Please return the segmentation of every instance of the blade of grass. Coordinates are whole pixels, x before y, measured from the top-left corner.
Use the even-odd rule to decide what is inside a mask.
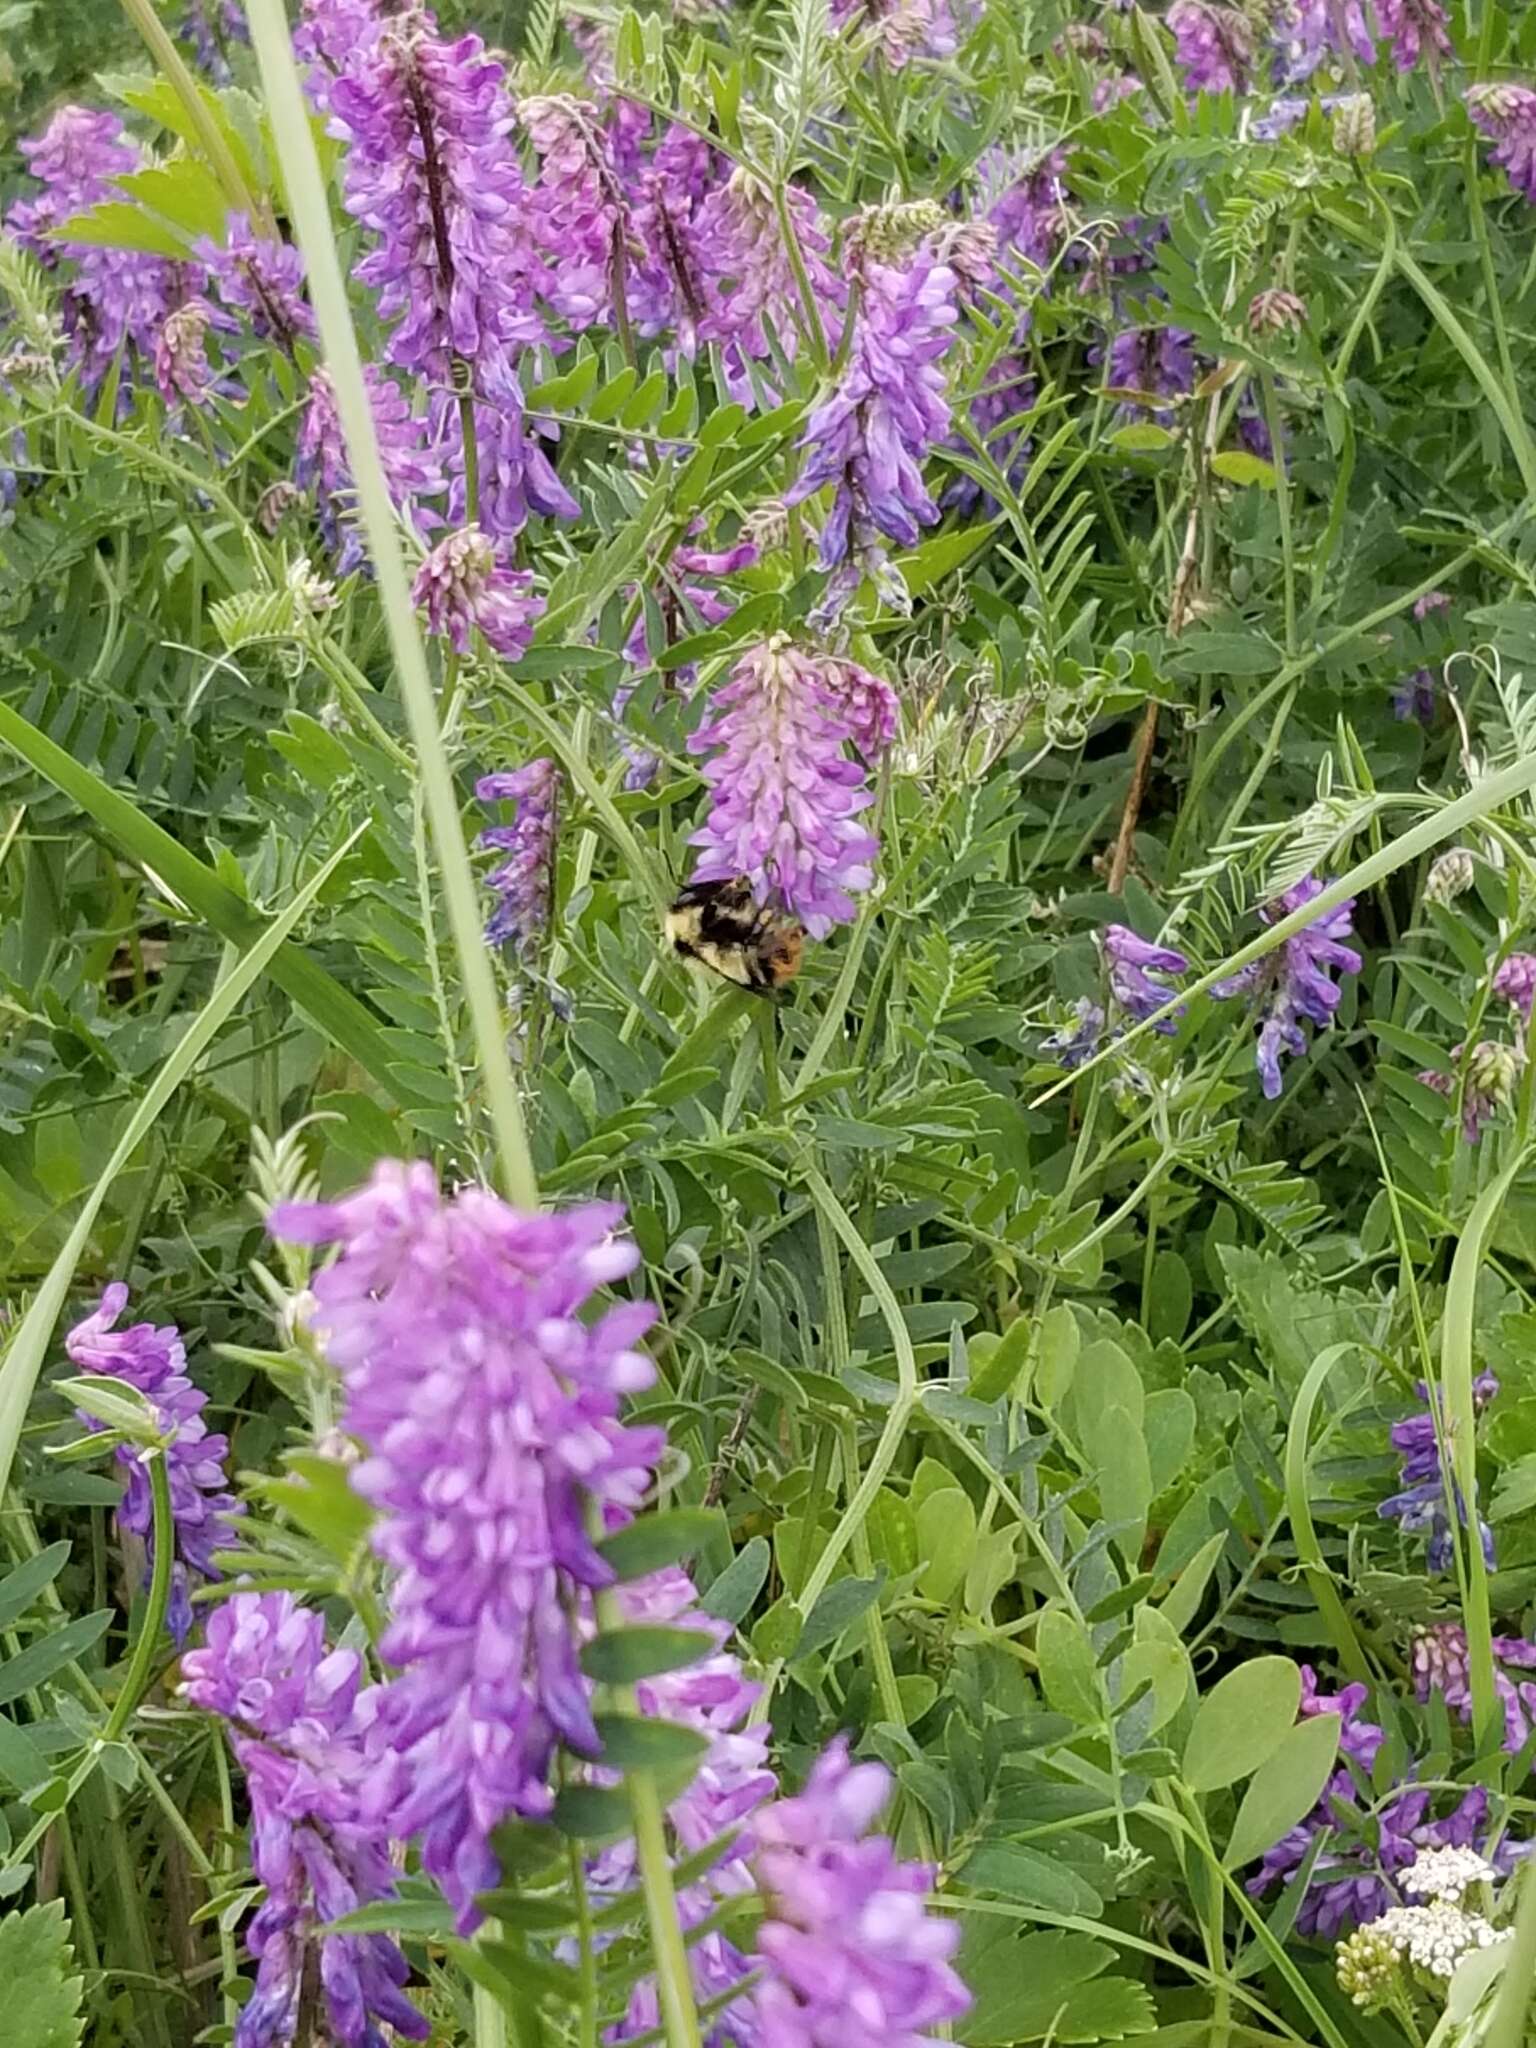
[[[1310,1509],[1307,1466],[1307,1448],[1313,1415],[1325,1382],[1335,1366],[1356,1347],[1349,1342],[1328,1347],[1313,1361],[1298,1392],[1287,1432],[1285,1459],[1286,1503],[1299,1563],[1318,1611],[1350,1677],[1373,1686],[1375,1678],[1323,1558]]]
[[[235,964],[204,1005],[156,1075],[87,1196],[66,1241],[17,1327],[0,1364],[0,1494],[7,1485],[31,1396],[78,1263],[106,1196],[183,1081],[187,1079],[242,1000],[271,967],[286,939],[365,828],[359,827],[302,889]]]

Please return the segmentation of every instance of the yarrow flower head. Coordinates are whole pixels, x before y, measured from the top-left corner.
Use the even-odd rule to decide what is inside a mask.
[[[1465,89],[1466,108],[1474,124],[1495,143],[1491,159],[1505,171],[1513,188],[1531,202],[1536,203],[1536,90],[1512,83],[1473,83]]]
[[[1304,1017],[1320,1029],[1330,1024],[1342,998],[1342,988],[1329,978],[1330,971],[1359,974],[1363,964],[1361,954],[1341,942],[1352,933],[1353,899],[1345,899],[1265,956],[1214,985],[1213,993],[1218,997],[1252,996],[1259,1025],[1257,1063],[1265,1098],[1274,1099],[1281,1091],[1280,1053],[1302,1056],[1307,1049],[1300,1022]],[[1308,904],[1322,892],[1323,884],[1310,877],[1292,886],[1260,913],[1264,923],[1272,925]]]
[[[549,1771],[557,1744],[591,1757],[600,1749],[572,1613],[581,1594],[613,1578],[592,1540],[591,1525],[613,1511],[634,1511],[650,1487],[664,1432],[620,1420],[622,1400],[652,1383],[654,1366],[634,1347],[654,1317],[649,1304],[627,1300],[585,1319],[593,1294],[634,1270],[639,1254],[617,1235],[623,1208],[596,1201],[562,1213],[526,1213],[471,1185],[444,1199],[428,1166],[382,1163],[366,1186],[339,1202],[281,1204],[268,1219],[274,1234],[300,1243],[339,1243],[342,1254],[314,1278],[312,1324],[345,1388],[344,1428],[367,1448],[351,1484],[377,1510],[370,1540],[395,1577],[380,1656],[399,1673],[379,1691],[371,1810],[384,1833],[420,1840],[422,1867],[441,1884],[466,1932],[479,1920],[475,1897],[497,1880],[491,1833],[510,1817],[543,1818],[554,1803]]]
[[[755,1816],[756,1875],[768,1909],[758,1937],[756,1959],[767,1973],[755,1999],[760,2040],[779,2048],[920,2048],[932,2039],[929,2030],[959,2017],[970,2005],[970,1994],[950,1963],[961,1933],[954,1921],[933,1916],[926,1908],[933,1877],[924,1866],[900,1862],[890,1839],[865,1832],[889,1799],[893,1779],[883,1764],[851,1762],[846,1738],[839,1736],[821,1756],[800,1794],[767,1807]]]
[[[251,1798],[251,1862],[266,1895],[246,1931],[247,1946],[258,1959],[257,1986],[235,2022],[234,2048],[270,2048],[294,2040],[307,1981],[324,2001],[330,2038],[343,2048],[383,2048],[382,2026],[409,2040],[426,2039],[431,2027],[402,1991],[411,1971],[395,1943],[383,1934],[322,1934],[322,1928],[365,1905],[395,1896],[396,1875],[386,1838],[364,1814],[364,1789],[375,1767],[368,1753],[380,1687],[359,1688],[363,1666],[356,1650],[328,1650],[321,1615],[298,1606],[288,1592],[236,1593],[210,1614],[204,1644],[183,1657],[181,1690],[193,1706],[224,1719]]]
[[[167,1443],[163,1453],[169,1488],[175,1548],[167,1622],[175,1641],[184,1642],[193,1623],[190,1594],[193,1577],[217,1580],[211,1554],[231,1538],[226,1522],[244,1510],[226,1486],[227,1437],[208,1432],[203,1414],[209,1397],[187,1377],[184,1345],[175,1327],[139,1323],[122,1330],[115,1327],[128,1302],[128,1287],[117,1281],[107,1287],[96,1310],[75,1325],[66,1336],[65,1349],[80,1372],[116,1377],[148,1398]],[[140,1450],[120,1443],[115,1454],[127,1485],[118,1513],[119,1526],[144,1540],[148,1554],[146,1584],[154,1565],[153,1495]],[[93,1431],[102,1425],[82,1416]]]
[[[1165,1005],[1173,991],[1166,983],[1151,977],[1184,974],[1190,965],[1186,956],[1178,950],[1145,941],[1125,926],[1114,923],[1104,928],[1099,941],[1108,972],[1110,991],[1115,1001],[1134,1021],[1144,1021]],[[1177,1028],[1176,1019],[1172,1016],[1163,1019],[1155,1028],[1162,1035],[1173,1035]]]
[[[534,593],[532,572],[510,568],[489,538],[476,527],[469,525],[441,540],[425,557],[413,583],[412,599],[425,611],[430,632],[447,637],[460,655],[470,652],[473,632],[478,630],[492,650],[507,659],[516,659],[529,646],[535,622],[545,607],[542,599]]]
[[[1404,1532],[1428,1533],[1427,1566],[1432,1573],[1449,1570],[1455,1553],[1447,1500],[1454,1497],[1457,1522],[1465,1528],[1468,1510],[1452,1474],[1452,1425],[1441,1409],[1438,1391],[1419,1381],[1420,1411],[1390,1427],[1390,1441],[1402,1460],[1398,1492],[1380,1505],[1380,1516],[1398,1521]],[[1473,1382],[1474,1406],[1480,1413],[1498,1392],[1499,1381],[1486,1371]],[[1477,1526],[1484,1558],[1490,1570],[1495,1563],[1492,1528],[1479,1519]]]
[[[511,824],[488,826],[479,835],[478,844],[505,853],[506,860],[485,879],[497,902],[485,929],[488,943],[495,945],[511,942],[520,950],[531,944],[548,924],[553,887],[559,775],[554,762],[541,756],[515,771],[482,777],[475,786],[481,802],[514,802],[518,808]]]
[[[797,505],[829,484],[836,486],[832,508],[820,535],[819,558],[823,569],[838,570],[824,609],[829,618],[852,595],[862,574],[869,572],[886,598],[904,610],[908,604],[904,583],[887,564],[881,537],[912,547],[941,514],[921,472],[924,459],[949,433],[951,417],[942,362],[957,317],[955,272],[923,245],[901,265],[867,258],[859,265],[862,289],[852,346],[832,394],[814,409],[804,429],[805,467],[784,502]]]
[[[855,915],[854,897],[872,887],[878,840],[857,822],[874,801],[867,769],[881,758],[895,729],[896,709],[890,686],[851,662],[798,649],[778,634],[745,655],[709,703],[703,722],[687,742],[692,752],[711,755],[701,772],[712,793],[707,819],[689,841],[703,850],[692,879],[702,881],[747,877],[758,900],[788,909],[817,939]],[[864,759],[850,758],[850,744]]]

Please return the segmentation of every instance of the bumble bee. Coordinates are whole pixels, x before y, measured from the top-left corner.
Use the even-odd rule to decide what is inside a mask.
[[[665,916],[665,935],[674,952],[750,992],[770,997],[796,976],[801,963],[804,931],[793,918],[755,902],[746,877],[691,883],[680,892]]]

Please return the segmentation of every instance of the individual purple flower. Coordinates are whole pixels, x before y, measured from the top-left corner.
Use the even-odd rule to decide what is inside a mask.
[[[206,237],[196,245],[196,253],[225,306],[246,316],[252,331],[259,339],[272,340],[291,352],[294,339],[315,333],[314,317],[304,298],[304,266],[300,251],[290,243],[259,233],[244,212],[229,215],[222,243]]]
[[[244,1509],[226,1487],[227,1436],[208,1433],[203,1413],[209,1397],[187,1377],[185,1350],[175,1326],[138,1323],[126,1329],[114,1328],[128,1301],[128,1287],[117,1281],[106,1287],[98,1308],[68,1331],[64,1348],[81,1373],[114,1376],[144,1395],[153,1408],[159,1430],[168,1440],[164,1452],[175,1541],[167,1624],[178,1645],[186,1639],[193,1621],[190,1594],[193,1575],[212,1582],[221,1576],[213,1564],[213,1552],[231,1539],[227,1523]],[[121,1443],[114,1454],[126,1482],[117,1525],[144,1540],[147,1555],[145,1584],[152,1574],[154,1561],[153,1495],[140,1448]],[[92,1430],[101,1426],[84,1417]]]
[[[1253,33],[1244,15],[1234,7],[1210,4],[1208,0],[1177,0],[1167,13],[1167,22],[1175,37],[1176,59],[1183,71],[1185,84],[1192,91],[1231,91],[1240,95],[1248,90],[1254,53]]]
[[[771,379],[774,346],[793,362],[803,344],[806,309],[802,302],[771,189],[740,167],[703,199],[695,222],[692,247],[702,273],[707,306],[701,337],[721,344],[726,385],[732,399],[751,407],[759,394],[748,366],[765,365]],[[785,189],[785,203],[826,341],[838,322],[846,293],[827,260],[831,236],[812,195],[792,184]]]
[[[1435,614],[1448,614],[1453,603],[1448,593],[1438,590],[1432,590],[1419,597],[1413,605],[1412,614],[1416,621],[1422,621]]]
[[[1391,55],[1395,68],[1403,74],[1414,69],[1427,50],[1432,65],[1453,55],[1444,7],[1436,0],[1371,0],[1382,33],[1391,39]]]
[[[329,2038],[341,2048],[384,2048],[383,2026],[410,2040],[426,2039],[432,2029],[403,1991],[411,1971],[395,1943],[383,1934],[326,1934],[324,1927],[369,1903],[394,1897],[397,1877],[385,1838],[363,1815],[363,1789],[378,1767],[369,1754],[378,1687],[360,1689],[362,1662],[356,1650],[327,1650],[321,1615],[298,1606],[289,1592],[237,1593],[211,1612],[204,1644],[183,1657],[181,1689],[192,1705],[225,1720],[250,1798],[252,1864],[265,1895],[246,1932],[247,1947],[258,1960],[257,1985],[235,2021],[234,2048],[276,2048],[295,2039],[305,1995],[323,2000]]]
[[[1251,121],[1248,132],[1252,139],[1262,142],[1273,142],[1290,133],[1304,120],[1313,101],[1305,97],[1291,96],[1277,96],[1264,112]]]
[[[1394,715],[1401,722],[1414,721],[1426,727],[1433,725],[1438,709],[1439,698],[1436,676],[1430,668],[1420,666],[1398,685],[1393,694]]]
[[[512,941],[520,950],[535,940],[548,924],[553,888],[559,777],[554,761],[538,757],[517,770],[483,777],[476,784],[476,796],[483,802],[513,802],[518,806],[512,823],[487,827],[479,835],[477,844],[505,853],[506,860],[486,877],[486,885],[497,901],[486,927],[487,942],[496,945]]]
[[[803,473],[784,498],[787,505],[799,504],[827,485],[835,485],[834,501],[820,537],[819,559],[824,570],[841,570],[828,597],[829,614],[856,589],[860,573],[871,573],[883,595],[905,609],[906,587],[886,562],[881,536],[911,547],[941,515],[921,473],[924,459],[950,432],[951,415],[942,363],[957,316],[955,272],[921,246],[905,264],[887,264],[869,257],[860,265],[861,293],[852,344],[834,389],[810,414],[800,444],[807,452]]]
[[[1106,1012],[1101,1005],[1084,996],[1076,1004],[1071,1021],[1042,1042],[1041,1051],[1070,1072],[1085,1064],[1097,1049],[1102,1039],[1106,1023]]]
[[[545,602],[534,592],[532,573],[508,567],[489,538],[473,525],[450,534],[426,555],[412,585],[412,600],[425,611],[430,632],[446,637],[461,655],[469,653],[476,629],[495,652],[511,661],[525,652]]]
[[[925,1866],[900,1861],[890,1838],[865,1832],[887,1802],[894,1782],[884,1764],[851,1762],[846,1737],[838,1736],[821,1755],[800,1794],[759,1810],[754,1820],[756,1877],[768,1911],[758,1934],[755,1960],[766,1974],[754,1997],[760,2040],[772,2048],[927,2048],[936,2029],[967,2011],[972,1997],[950,1962],[961,1938],[958,1923],[927,1910],[934,1878]]]
[[[351,469],[329,374],[317,369],[311,377],[309,395],[298,433],[295,481],[315,495],[320,530],[343,572],[357,568],[363,560],[362,541],[356,527]],[[425,501],[442,493],[443,479],[438,452],[429,440],[427,420],[412,411],[401,389],[378,367],[366,364],[364,373],[381,458],[392,501],[418,528],[438,524],[438,516]]]
[[[1470,84],[1464,93],[1468,112],[1474,124],[1495,143],[1491,159],[1505,171],[1513,188],[1528,200],[1536,204],[1536,92],[1526,86],[1502,82],[1483,82]]]
[[[1152,975],[1186,974],[1190,965],[1184,953],[1143,940],[1127,927],[1113,923],[1104,928],[1100,942],[1113,1000],[1138,1023],[1150,1017],[1166,1004],[1173,992],[1164,982],[1152,979]],[[1173,1035],[1177,1027],[1175,1016],[1168,1016],[1154,1028],[1160,1035]]]
[[[1330,1024],[1342,998],[1342,988],[1329,978],[1330,971],[1359,974],[1363,964],[1361,954],[1341,942],[1351,934],[1354,899],[1346,899],[1263,957],[1214,985],[1213,992],[1218,998],[1253,996],[1258,1026],[1257,1065],[1265,1098],[1273,1100],[1281,1091],[1280,1057],[1283,1052],[1299,1057],[1308,1049],[1299,1021],[1305,1018],[1321,1029]],[[1271,926],[1320,895],[1323,885],[1310,876],[1294,885],[1260,912],[1262,920]]]
[[[506,1819],[546,1817],[554,1801],[550,1772],[557,1744],[591,1757],[600,1749],[572,1613],[580,1596],[613,1576],[592,1542],[591,1524],[613,1510],[633,1512],[650,1487],[665,1433],[620,1420],[622,1400],[652,1383],[655,1368],[634,1346],[654,1318],[650,1305],[630,1299],[589,1318],[593,1295],[635,1269],[639,1254],[617,1235],[623,1207],[595,1201],[561,1213],[523,1213],[477,1185],[443,1198],[428,1165],[381,1162],[365,1187],[336,1203],[283,1203],[268,1220],[275,1235],[303,1243],[339,1243],[341,1255],[313,1279],[314,1326],[345,1390],[344,1428],[366,1448],[351,1483],[376,1511],[370,1541],[394,1576],[380,1656],[399,1673],[380,1691],[374,1719],[379,1770],[366,1789],[381,1833],[419,1840],[422,1868],[440,1883],[466,1933],[480,1918],[474,1899],[497,1880],[493,1833]]]
[[[711,757],[700,773],[712,792],[708,817],[689,842],[703,849],[693,881],[747,877],[759,902],[784,907],[817,939],[855,915],[854,897],[872,887],[878,840],[856,821],[874,801],[865,766],[847,757],[847,742],[871,738],[849,693],[845,664],[796,649],[785,635],[776,635],[744,656],[712,699],[688,747]]]
[[[1523,1021],[1529,1026],[1536,993],[1536,955],[1516,952],[1509,955],[1500,963],[1493,976],[1492,993],[1510,1003],[1519,1013]]]
[[[1397,1520],[1405,1533],[1429,1533],[1426,1563],[1430,1572],[1446,1572],[1453,1563],[1455,1549],[1447,1503],[1454,1497],[1457,1522],[1465,1529],[1467,1522],[1466,1504],[1453,1475],[1451,1446],[1453,1426],[1441,1410],[1438,1391],[1421,1380],[1417,1388],[1422,1409],[1390,1427],[1390,1442],[1401,1458],[1400,1489],[1377,1510],[1383,1518]],[[1492,1373],[1484,1372],[1473,1383],[1474,1408],[1480,1413],[1498,1392],[1499,1382]],[[1491,1570],[1495,1562],[1493,1532],[1480,1518],[1477,1524],[1485,1562]]]
[[[958,46],[958,35],[949,0],[832,0],[832,20],[839,26],[854,32],[867,28],[874,30],[875,47],[890,70],[901,70],[916,57],[938,58],[953,54]]]
[[[1489,1800],[1486,1787],[1474,1786],[1446,1816],[1433,1818],[1434,1792],[1403,1780],[1375,1809],[1371,1823],[1362,1809],[1355,1771],[1368,1777],[1384,1738],[1382,1728],[1361,1718],[1367,1688],[1352,1683],[1334,1697],[1318,1694],[1314,1672],[1302,1666],[1301,1718],[1337,1713],[1341,1723],[1339,1746],[1341,1761],[1311,1812],[1264,1855],[1258,1873],[1246,1884],[1250,1895],[1261,1896],[1277,1885],[1290,1887],[1313,1854],[1320,1834],[1328,1837],[1312,1868],[1295,1922],[1300,1932],[1332,1939],[1401,1903],[1394,1881],[1425,1848],[1474,1846],[1487,1833]]]
[[[1159,408],[1152,401],[1182,397],[1193,391],[1195,380],[1193,337],[1187,330],[1174,326],[1124,328],[1109,341],[1106,359],[1106,385],[1110,390],[1123,394],[1115,417],[1128,422],[1148,418]]]
[[[1438,1692],[1463,1722],[1471,1723],[1473,1708],[1469,1655],[1464,1627],[1456,1623],[1437,1623],[1418,1632],[1413,1641],[1411,1663],[1417,1696],[1422,1703]],[[1536,1670],[1536,1644],[1519,1637],[1493,1636],[1491,1643],[1495,1663],[1494,1686],[1505,1720],[1504,1750],[1518,1755],[1536,1733],[1536,1680],[1510,1677],[1508,1667],[1518,1671]]]

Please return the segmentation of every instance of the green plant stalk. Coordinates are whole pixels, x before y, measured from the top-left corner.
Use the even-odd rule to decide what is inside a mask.
[[[700,2034],[687,1952],[677,1906],[660,1797],[654,1777],[648,1772],[634,1772],[625,1779],[644,1893],[660,2006],[668,2048],[700,2048]]]
[[[1527,2037],[1526,2020],[1536,1979],[1536,1876],[1528,1862],[1521,1864],[1518,1877],[1519,1895],[1512,1940],[1507,1952],[1496,1998],[1482,2048],[1522,2048]]]
[[[84,1199],[72,1229],[13,1334],[0,1367],[0,1492],[8,1485],[18,1443],[34,1387],[77,1265],[111,1186],[133,1156],[182,1082],[192,1073],[219,1031],[271,964],[290,933],[365,828],[360,827],[266,928],[214,991],[156,1075],[106,1163]]]
[[[104,1746],[118,1740],[148,1688],[169,1601],[175,1545],[175,1532],[164,1446],[156,1446],[147,1456],[151,1495],[154,1554],[151,1581],[130,1665],[100,1739]]]
[[[1284,1460],[1286,1504],[1299,1564],[1317,1608],[1349,1677],[1372,1686],[1376,1680],[1323,1558],[1311,1512],[1307,1468],[1308,1440],[1312,1419],[1321,1391],[1334,1366],[1355,1347],[1350,1344],[1337,1344],[1324,1349],[1312,1363],[1297,1394],[1288,1427]]]
[[[1270,438],[1275,482],[1275,498],[1282,554],[1285,649],[1287,659],[1294,659],[1297,651],[1296,565],[1291,515],[1291,485],[1285,452],[1283,430],[1273,374],[1266,368],[1259,374],[1266,423]]]
[[[233,210],[248,213],[255,224],[273,232],[270,210],[264,198],[251,192],[206,105],[201,90],[149,0],[122,0],[124,11],[142,37],[156,63],[181,100],[209,164]]]
[[[1262,958],[1342,902],[1365,891],[1506,802],[1536,787],[1536,758],[1536,753],[1492,775],[1424,820],[1326,886],[1310,902],[1280,920],[1141,1021],[1131,1025],[1114,1044],[1099,1051],[1073,1073],[1050,1085],[1027,1106],[1039,1107],[1112,1059],[1194,998],[1209,991],[1216,982]],[[1404,803],[1418,802],[1418,798],[1402,797]]]
[[[1463,171],[1469,214],[1478,248],[1490,322],[1493,328],[1504,386],[1518,407],[1520,388],[1513,363],[1479,181],[1478,145],[1475,135],[1469,135],[1464,146]]]
[[[438,722],[435,697],[382,464],[345,285],[331,229],[328,201],[281,0],[253,0],[249,17],[277,153],[282,166],[296,235],[304,256],[316,318],[333,387],[417,763],[507,1196],[521,1208],[537,1207],[538,1192],[518,1088],[507,1047],[506,1028],[486,947],[452,772]]]
[[[1478,1199],[1463,1231],[1451,1267],[1442,1319],[1441,1398],[1448,1421],[1456,1489],[1466,1521],[1464,1611],[1474,1734],[1481,1751],[1497,1751],[1502,1731],[1502,1713],[1496,1691],[1487,1567],[1477,1532],[1476,1427],[1473,1354],[1477,1283],[1489,1239],[1508,1191],[1529,1157],[1529,1147],[1522,1147]]]

